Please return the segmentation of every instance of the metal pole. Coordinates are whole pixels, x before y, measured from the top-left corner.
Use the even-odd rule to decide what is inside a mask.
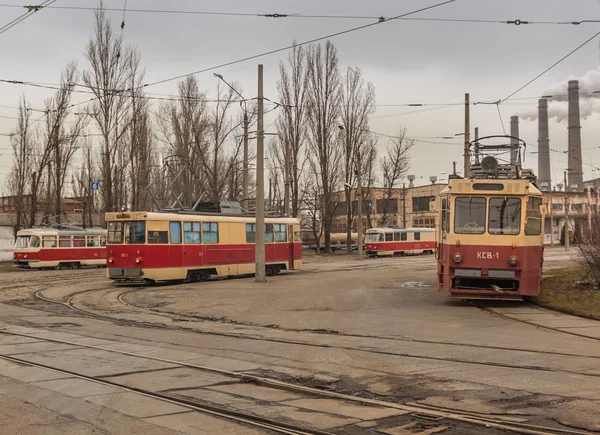
[[[406,190],[405,183],[403,183],[403,228],[405,229],[407,228],[406,223]]]
[[[464,178],[468,178],[470,174],[470,152],[469,148],[470,140],[470,114],[469,112],[470,108],[469,97],[469,93],[465,93],[465,116],[464,149]]]
[[[550,221],[550,244],[551,248],[554,244],[553,235],[553,229],[554,225],[553,221],[552,200],[552,194],[550,191],[548,194],[548,210]]]
[[[248,194],[249,188],[248,171],[249,167],[248,160],[248,125],[249,121],[248,120],[247,112],[244,108],[244,121],[243,154],[243,207],[244,211],[248,211]]]
[[[567,171],[564,171],[564,189],[565,197],[564,195],[565,203],[564,207],[565,221],[565,250],[568,251],[570,244],[570,239],[569,230],[570,228],[568,212],[569,205],[567,187]]]
[[[479,132],[478,127],[475,127],[474,130],[475,150],[474,149],[475,155],[475,163],[477,164],[481,163],[479,161],[479,145],[477,141],[478,141],[479,137]]]
[[[288,142],[286,139],[284,146],[285,146],[284,153],[284,207],[283,216],[289,216],[290,212],[290,184],[289,161],[289,149]]]
[[[258,109],[257,132],[257,148],[256,181],[256,229],[255,252],[255,261],[256,265],[255,274],[255,282],[266,282],[265,257],[265,229],[264,206],[264,124],[263,116],[264,114],[263,85],[263,64],[258,64]]]
[[[358,217],[357,226],[358,240],[357,238],[358,248],[358,259],[361,260],[363,256],[363,230],[362,219],[363,215],[362,210],[363,200],[362,196],[361,175],[361,164],[360,153],[358,153],[357,170],[357,192],[358,196],[357,211]]]

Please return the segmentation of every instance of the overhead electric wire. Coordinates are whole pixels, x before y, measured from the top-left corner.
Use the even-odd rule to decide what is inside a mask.
[[[29,17],[34,14],[41,9],[53,4],[57,0],[47,0],[39,5],[33,6],[21,6],[28,9],[28,11],[20,16],[14,19],[10,22],[0,27],[0,35],[15,26]]]
[[[532,79],[503,99],[501,102],[502,103],[510,98],[532,83],[552,69],[566,59],[593,40],[600,35],[600,31],[599,31],[574,49],[557,61],[543,71]]]
[[[334,37],[364,29],[407,16],[442,6],[456,1],[458,0],[447,0],[442,2],[389,18],[382,21],[380,20],[376,22],[367,24],[333,33],[325,36],[315,38],[276,49],[250,56],[211,67],[206,68],[189,73],[176,76],[150,83],[143,85],[143,87],[147,87],[179,79],[231,65],[244,62],[291,49],[297,47],[317,42]]]
[[[279,13],[254,13],[211,11],[182,10],[164,9],[128,9],[128,12],[137,13],[171,14],[184,15],[230,16],[247,17],[273,18],[277,19],[282,18],[311,19],[338,19],[387,20],[391,18],[383,15],[348,15],[326,14]],[[564,25],[579,25],[583,23],[591,23],[600,21],[598,20],[575,20],[569,21],[523,20],[519,19],[507,20],[477,19],[444,18],[409,17],[397,19],[413,21],[448,22],[469,23],[521,25],[541,24]],[[44,6],[49,9],[92,11],[98,10],[101,8],[95,7],[73,6]],[[26,6],[11,4],[0,4],[0,7],[17,8],[26,8]],[[112,12],[119,12],[123,9],[102,7],[102,10]]]

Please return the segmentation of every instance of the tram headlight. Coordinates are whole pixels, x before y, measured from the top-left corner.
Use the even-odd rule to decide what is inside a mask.
[[[510,266],[517,266],[518,264],[518,258],[515,256],[511,256],[508,261]]]
[[[29,258],[28,257],[26,253],[23,257],[25,259]]]
[[[141,263],[141,258],[139,257],[137,257],[135,261],[137,264]]]
[[[459,253],[455,253],[453,257],[454,262],[457,263],[461,263],[463,258],[462,259],[462,255]]]
[[[113,263],[113,258],[109,258],[108,261],[109,263]]]

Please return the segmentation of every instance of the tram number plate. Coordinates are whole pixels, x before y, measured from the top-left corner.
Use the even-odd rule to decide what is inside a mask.
[[[477,259],[494,259],[494,258],[498,259],[499,257],[499,252],[495,252],[495,253],[487,251],[480,251],[478,252],[477,253]]]

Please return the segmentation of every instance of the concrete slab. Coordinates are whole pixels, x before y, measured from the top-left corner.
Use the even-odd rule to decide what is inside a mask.
[[[234,421],[219,418],[196,412],[190,412],[186,413],[146,418],[144,421],[152,423],[156,425],[166,427],[176,431],[191,434],[225,434],[248,435],[265,435],[267,431],[233,422]]]
[[[84,398],[85,400],[130,416],[142,418],[179,413],[191,411],[190,409],[179,405],[153,398],[131,392],[123,392],[121,393],[97,395]]]
[[[244,405],[237,407],[242,411],[247,412],[266,417],[283,420],[291,423],[300,424],[323,430],[344,426],[358,422],[358,419],[329,414],[301,409],[290,406],[274,405],[267,405],[254,404],[250,405]]]
[[[260,400],[272,402],[278,402],[303,398],[303,396],[301,395],[285,391],[278,389],[261,386],[251,384],[239,383],[232,384],[209,387],[211,389],[233,394],[240,396],[249,397]]]
[[[592,338],[596,338],[600,339],[600,326],[595,326],[597,327],[581,327],[559,328],[556,329],[562,329],[566,332],[569,332],[578,334],[586,336]]]
[[[228,407],[235,407],[239,405],[249,405],[255,402],[252,400],[229,394],[204,388],[200,388],[198,389],[185,389],[177,391],[178,390],[171,390],[170,393],[187,398],[191,398],[206,402],[220,405],[224,405]]]
[[[27,337],[18,336],[6,334],[3,334],[1,328],[0,331],[0,344],[2,345],[13,344],[26,343],[30,343],[39,342],[40,340]]]
[[[57,351],[70,350],[76,348],[71,345],[60,344],[62,343],[45,342],[39,341],[40,342],[14,344],[0,345],[0,353],[7,355],[16,355],[24,353],[48,352]]]
[[[241,360],[227,358],[215,356],[203,355],[197,355],[195,357],[185,360],[185,363],[211,367],[217,367],[224,370],[236,372],[239,372],[255,370],[261,368],[261,365]]]
[[[52,380],[69,378],[70,376],[47,369],[29,366],[20,366],[13,368],[4,370],[0,370],[0,375],[6,376],[16,380],[19,380],[25,382],[32,382]]]
[[[148,435],[176,435],[176,433],[164,427],[159,427],[139,419],[119,413],[107,408],[53,391],[41,388],[6,377],[0,377],[0,420],[2,424],[2,433],[25,435],[37,435],[41,433],[46,435],[83,434],[103,433],[121,435],[141,434]]]
[[[362,420],[373,420],[393,416],[404,415],[409,412],[400,410],[375,406],[363,405],[328,399],[302,399],[300,400],[286,401],[285,404],[305,409],[315,410],[320,412],[358,418]]]
[[[19,358],[26,360],[83,374],[90,376],[108,376],[137,371],[148,370],[154,370],[173,367],[177,367],[173,364],[160,362],[137,357],[120,355],[111,352],[89,349],[67,350],[69,351],[39,353],[21,354]]]
[[[160,372],[160,376],[154,375],[150,373],[138,373],[106,378],[108,380],[127,386],[133,386],[153,391],[177,390],[175,389],[199,387],[216,384],[224,382],[231,382],[232,378],[216,374],[213,374],[189,368],[175,368],[168,370],[164,370]]]
[[[0,371],[9,370],[24,367],[22,364],[15,363],[7,360],[1,359],[0,360]]]
[[[35,382],[31,385],[55,391],[74,397],[83,397],[101,394],[118,393],[122,392],[124,390],[118,388],[105,385],[99,383],[77,378],[69,378],[65,379],[61,379]]]

